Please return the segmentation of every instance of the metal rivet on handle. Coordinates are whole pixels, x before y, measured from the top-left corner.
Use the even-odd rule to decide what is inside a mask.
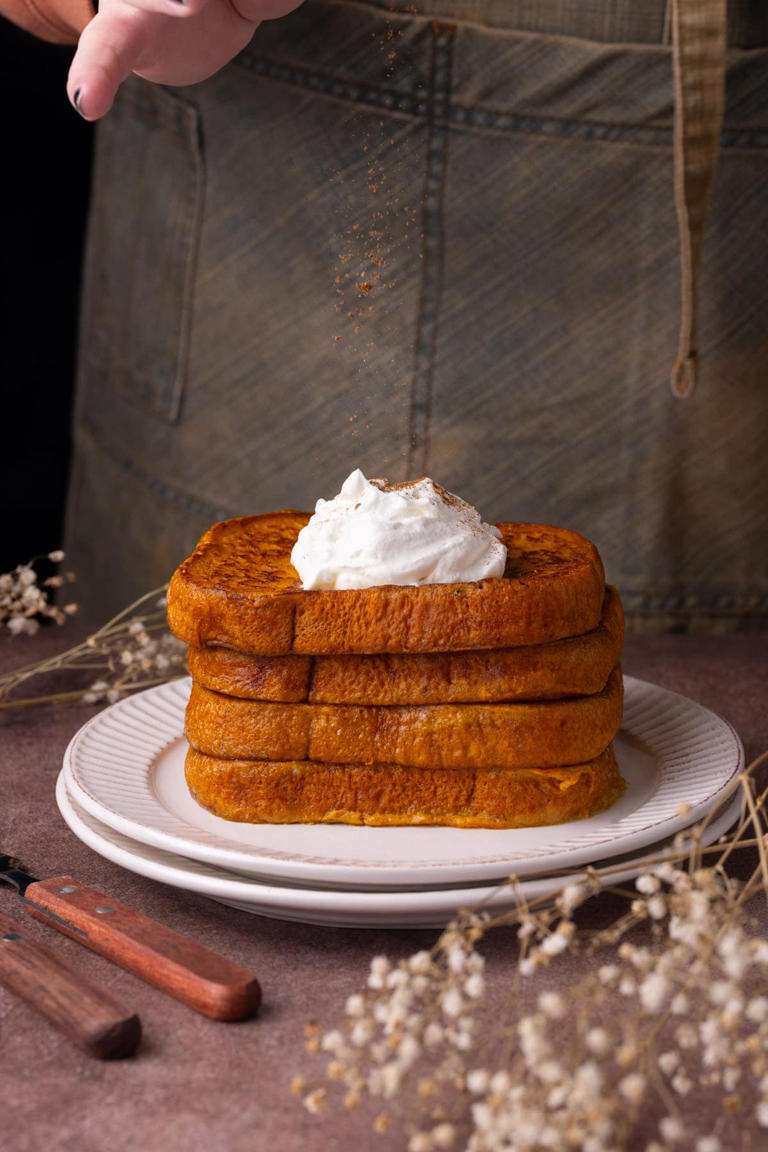
[[[2,938],[3,941],[13,941],[21,939],[21,935],[17,933],[11,932],[3,935]]]
[[[115,911],[114,906],[106,905],[98,906],[94,909],[96,914],[107,914]]]
[[[77,890],[76,886],[70,885],[66,885],[58,889],[59,893],[70,894],[75,893]]]

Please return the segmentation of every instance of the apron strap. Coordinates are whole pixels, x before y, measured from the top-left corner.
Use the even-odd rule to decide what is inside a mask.
[[[704,229],[723,121],[727,19],[727,0],[672,0],[672,29],[675,109],[674,114],[674,183],[680,247],[681,273],[681,315],[678,351],[670,382],[673,394],[681,399],[690,396],[695,387],[698,361],[697,323],[699,276]]]

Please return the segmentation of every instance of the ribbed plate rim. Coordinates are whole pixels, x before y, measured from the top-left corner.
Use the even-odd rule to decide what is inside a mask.
[[[548,851],[544,829],[541,849],[522,856],[511,851],[455,860],[397,860],[377,861],[302,853],[296,849],[302,825],[285,826],[292,845],[290,851],[234,843],[231,823],[218,820],[216,834],[185,824],[161,806],[150,785],[152,768],[163,751],[181,738],[189,679],[173,681],[121,700],[94,716],[73,737],[63,757],[68,790],[82,808],[102,822],[134,840],[229,869],[295,881],[360,886],[363,875],[365,885],[459,883],[495,878],[508,871],[521,875],[583,865],[595,859],[622,854],[678,832],[705,815],[745,765],[740,738],[729,723],[687,697],[637,678],[625,676],[625,715],[622,728],[632,738],[643,741],[659,760],[664,785],[672,799],[699,785],[699,797],[684,813],[670,802],[665,818],[643,821],[643,810],[657,803],[661,789],[633,814],[635,826],[629,831],[613,831],[589,820],[574,822],[575,840],[558,843],[555,851]],[[119,783],[105,783],[104,742],[111,748],[116,736],[120,742],[107,755],[120,765]],[[701,761],[690,765],[694,750],[699,757],[704,739],[713,779],[701,791]],[[464,829],[443,829],[456,838],[457,853],[469,843]],[[137,804],[142,819],[134,818]]]
[[[240,877],[200,861],[193,861],[133,840],[84,812],[68,791],[63,767],[57,780],[56,797],[61,814],[71,831],[95,852],[119,866],[150,879],[211,898],[249,913],[340,928],[350,925],[388,929],[440,926],[461,909],[481,909],[499,914],[515,907],[521,898],[528,901],[556,895],[565,884],[579,881],[579,873],[522,878],[514,888],[501,880],[481,886],[461,886],[436,889],[384,890],[376,891],[349,889],[307,888],[291,885],[276,886],[251,878]],[[671,843],[670,839],[647,846],[610,877],[610,885],[621,885],[633,879]],[[737,819],[743,802],[737,791],[703,832],[699,842],[701,848],[715,842]],[[596,861],[594,870],[602,877],[612,862]]]

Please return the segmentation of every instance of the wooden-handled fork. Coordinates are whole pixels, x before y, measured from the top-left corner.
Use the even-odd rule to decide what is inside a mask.
[[[16,887],[24,905],[36,918],[111,960],[206,1016],[229,1021],[242,1019],[257,1013],[261,1000],[260,985],[252,973],[191,939],[66,875],[40,881],[29,874],[17,858],[0,854],[0,879]],[[0,981],[4,978],[3,951],[0,947]]]

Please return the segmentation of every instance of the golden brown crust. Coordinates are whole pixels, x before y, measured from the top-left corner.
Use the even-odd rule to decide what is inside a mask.
[[[355,656],[316,658],[291,654],[280,656],[258,656],[219,646],[197,648],[189,646],[187,658],[188,671],[195,681],[212,691],[243,699],[282,702],[300,702],[308,700],[313,670],[318,662],[333,659],[351,661],[372,659],[371,657]]]
[[[625,788],[611,746],[588,763],[560,768],[509,770],[463,768],[452,770],[406,768],[398,765],[320,764],[304,761],[284,763],[238,760],[218,760],[189,749],[185,767],[187,784],[198,803],[220,817],[241,822],[292,823],[335,822],[376,825],[447,825],[459,827],[511,828],[553,824],[590,817],[614,804]]]
[[[607,587],[600,626],[590,633],[541,645],[464,652],[321,656],[254,656],[223,647],[189,648],[188,667],[193,679],[213,691],[238,698],[284,702],[336,703],[372,705],[463,703],[522,700],[544,700],[600,693],[621,654],[624,625],[619,595],[614,588]]]
[[[193,554],[179,566],[172,578],[168,595],[168,618],[172,632],[195,648],[217,643],[259,655],[453,651],[537,644],[592,631],[599,623],[604,593],[604,574],[598,552],[588,540],[566,529],[518,523],[499,524],[509,554],[504,578],[468,583],[308,592],[301,589],[289,558],[294,541],[309,516],[299,512],[279,512],[221,522],[205,532]]]
[[[216,757],[273,760],[309,760],[330,763],[389,763],[428,768],[501,768],[548,767],[584,762],[598,755],[614,737],[620,725],[622,705],[621,671],[616,667],[602,693],[573,699],[526,703],[390,706],[288,704],[236,699],[212,692],[193,683],[184,730],[190,744],[197,750]]]

